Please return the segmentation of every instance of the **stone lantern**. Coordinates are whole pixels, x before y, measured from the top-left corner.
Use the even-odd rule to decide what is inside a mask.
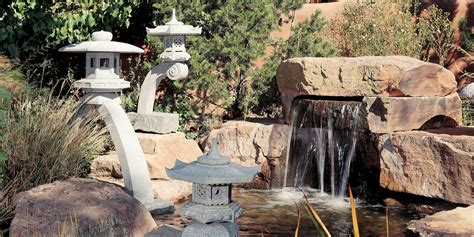
[[[167,78],[173,80],[180,80],[188,77],[188,66],[184,62],[190,59],[190,55],[186,52],[185,41],[185,37],[189,35],[197,35],[201,33],[201,28],[189,25],[185,25],[176,19],[175,10],[173,9],[171,20],[165,24],[152,29],[147,28],[147,34],[151,36],[158,36],[163,37],[165,50],[160,55],[161,63],[153,68],[146,76],[140,90],[137,113],[129,113],[130,120],[134,121],[134,129],[142,131],[163,134],[172,132],[176,132],[179,126],[179,114],[156,112],[153,111],[156,90],[162,79]]]
[[[175,10],[173,9],[171,20],[163,25],[157,27],[153,29],[147,28],[147,34],[151,36],[162,36],[165,49],[163,53],[160,54],[160,59],[163,61],[186,61],[190,59],[190,55],[186,52],[185,43],[185,36],[190,35],[196,35],[201,34],[201,28],[188,25],[184,25],[184,23],[179,21],[176,19]]]
[[[130,87],[130,83],[120,78],[120,53],[143,53],[142,49],[129,44],[112,41],[112,32],[101,31],[92,33],[92,40],[66,46],[59,49],[59,52],[76,53],[86,53],[86,73],[85,78],[79,80],[74,83],[74,86],[83,90],[86,94],[83,99],[85,106],[92,107],[98,110],[103,117],[116,149],[123,175],[126,190],[145,205],[152,213],[161,213],[174,211],[174,206],[168,202],[154,198],[150,176],[144,155],[137,136],[129,119],[120,104],[120,96],[116,93],[124,89]]]
[[[209,155],[200,157],[195,161],[188,164],[178,161],[172,169],[167,169],[167,173],[169,177],[174,179],[192,182],[192,200],[183,207],[181,211],[184,216],[191,217],[194,221],[184,229],[182,235],[183,237],[212,236],[232,237],[239,236],[239,228],[234,220],[240,216],[241,210],[240,205],[232,200],[232,183],[240,183],[251,182],[253,178],[259,170],[259,166],[251,167],[244,167],[238,164],[230,162],[230,157],[219,155],[217,140],[214,139]]]
[[[117,100],[120,98],[111,94],[130,87],[130,83],[120,78],[120,68],[121,64],[120,57],[120,53],[135,53],[139,54],[144,52],[141,48],[128,44],[120,42],[112,41],[112,32],[100,31],[92,33],[92,41],[88,41],[70,45],[60,48],[58,52],[77,53],[86,53],[86,73],[85,78],[74,82],[74,86],[82,89],[87,93],[100,93],[100,96],[104,96],[108,97],[112,96]],[[97,100],[95,104],[101,104]]]

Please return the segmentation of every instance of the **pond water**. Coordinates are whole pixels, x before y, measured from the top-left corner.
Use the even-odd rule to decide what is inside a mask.
[[[241,236],[293,236],[297,221],[297,209],[294,202],[299,204],[301,211],[300,236],[319,236],[319,232],[314,226],[308,214],[303,207],[304,201],[302,192],[295,189],[286,188],[277,190],[255,190],[233,189],[233,200],[241,204],[243,211],[241,217],[237,219],[240,226]],[[352,231],[352,226],[350,208],[348,199],[343,200],[339,199],[333,199],[330,195],[319,192],[318,190],[306,188],[305,193],[323,221],[334,236],[349,236]],[[385,207],[381,205],[375,205],[365,204],[358,200],[357,210],[357,214],[361,236],[386,236],[385,219]],[[389,208],[388,212],[390,236],[405,236],[404,232],[407,223],[411,220],[419,218],[416,213],[402,208]],[[157,224],[167,224],[182,228],[191,221],[189,219],[179,216],[180,204],[176,207],[178,211],[171,215],[164,215],[155,217]]]

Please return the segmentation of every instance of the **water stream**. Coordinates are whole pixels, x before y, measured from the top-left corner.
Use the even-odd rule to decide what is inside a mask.
[[[239,203],[243,209],[242,215],[237,219],[240,229],[240,236],[271,237],[287,237],[294,236],[296,225],[298,218],[295,202],[301,207],[301,219],[299,236],[319,236],[319,232],[313,224],[308,214],[303,207],[304,200],[301,190],[294,188],[288,188],[268,190],[248,190],[233,188],[233,200]],[[315,189],[306,188],[303,189],[309,200],[334,237],[350,236],[352,229],[350,206],[347,198],[339,199]],[[381,205],[374,205],[365,203],[361,200],[356,200],[358,220],[361,236],[386,236],[385,217],[385,207]],[[404,236],[406,225],[410,220],[419,218],[418,214],[412,210],[402,207],[389,207],[388,212],[390,237]],[[155,216],[155,220],[158,225],[167,224],[183,229],[192,220],[179,215],[182,203],[176,205],[177,210],[174,214]]]
[[[291,120],[290,136],[288,140],[289,151],[286,158],[286,169],[284,177],[284,187],[307,187],[316,188],[335,197],[344,198],[347,189],[352,160],[355,155],[357,142],[359,133],[363,129],[362,102],[299,99],[294,102]]]

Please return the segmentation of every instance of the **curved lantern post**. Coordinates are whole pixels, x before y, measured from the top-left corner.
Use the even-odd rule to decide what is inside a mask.
[[[180,80],[188,77],[188,66],[184,62],[190,59],[190,55],[186,52],[185,43],[185,35],[197,35],[201,33],[201,28],[184,24],[176,19],[175,10],[173,9],[171,20],[165,24],[152,29],[147,28],[147,34],[153,36],[162,36],[165,48],[164,52],[160,54],[161,63],[148,72],[141,87],[138,104],[137,114],[133,113],[129,113],[131,120],[134,120],[134,128],[137,130],[164,134],[162,133],[176,132],[179,125],[179,116],[176,114],[153,112],[156,90],[161,80],[167,78],[173,80]]]
[[[154,199],[151,180],[146,161],[140,144],[137,136],[125,112],[120,104],[120,99],[117,93],[123,89],[130,87],[130,83],[124,80],[119,77],[120,65],[120,53],[143,53],[142,49],[132,45],[120,42],[112,41],[112,33],[104,31],[101,31],[92,33],[92,41],[88,41],[61,47],[58,52],[81,53],[86,53],[86,77],[78,81],[74,82],[74,86],[83,90],[87,94],[83,98],[84,102],[84,106],[95,107],[104,118],[107,128],[111,135],[114,144],[116,148],[122,171],[125,185],[125,189],[141,202],[151,211],[156,213],[174,211],[173,204],[160,200]]]

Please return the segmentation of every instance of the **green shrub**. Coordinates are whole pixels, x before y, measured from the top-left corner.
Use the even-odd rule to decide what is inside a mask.
[[[97,121],[98,117],[94,114],[90,114],[78,119],[74,116],[80,103],[69,100],[46,100],[39,98],[26,98],[17,103],[13,103],[12,107],[9,111],[1,149],[8,158],[4,163],[5,167],[5,173],[1,184],[0,203],[0,223],[12,217],[13,203],[16,194],[36,186],[73,177],[85,177],[89,171],[91,161],[99,153],[103,146],[104,130],[99,128]]]
[[[417,12],[417,7],[419,3],[416,1],[393,0],[391,1],[379,1],[375,3],[358,3],[350,1],[345,3],[344,10],[334,19],[330,23],[327,29],[327,33],[339,50],[339,55],[344,56],[364,56],[403,55],[422,59],[428,61],[433,61],[436,57],[439,64],[444,64],[444,59],[453,45],[453,33],[451,25],[448,18],[448,15],[434,5],[432,5],[418,16],[414,15],[413,12]]]
[[[462,124],[468,126],[474,126],[474,103],[473,103],[468,100],[463,100],[462,103]]]
[[[461,43],[461,47],[467,51],[474,51],[474,35],[471,30],[469,26],[468,28],[468,22],[466,18],[463,18],[459,20],[459,24],[458,22],[462,42]]]
[[[279,40],[273,44],[275,50],[271,56],[266,59],[266,64],[262,67],[255,70],[251,76],[253,80],[249,82],[246,90],[247,94],[243,103],[246,114],[252,113],[261,116],[275,118],[280,114],[281,108],[280,94],[277,87],[276,78],[276,72],[279,65],[283,60],[294,57],[324,57],[333,56],[336,51],[334,47],[326,37],[322,36],[322,31],[327,23],[318,10],[307,20],[298,24],[297,26],[291,29],[291,35],[288,40]]]
[[[435,5],[432,5],[422,12],[417,24],[418,36],[421,41],[422,47],[424,51],[421,56],[422,59],[428,61],[433,61],[433,57],[437,58],[436,62],[441,65],[445,65],[445,58],[454,46],[453,39],[453,29],[451,23],[448,18],[449,17],[449,13],[444,12]]]

